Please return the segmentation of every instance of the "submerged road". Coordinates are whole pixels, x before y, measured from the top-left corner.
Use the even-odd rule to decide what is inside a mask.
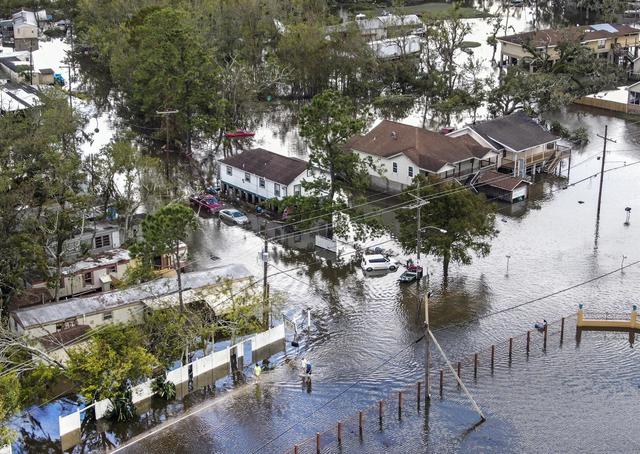
[[[555,320],[575,312],[578,302],[595,311],[628,312],[640,289],[640,266],[618,271],[624,254],[627,265],[640,259],[640,229],[623,225],[626,206],[640,206],[640,164],[605,173],[601,221],[595,224],[598,178],[587,178],[599,171],[600,162],[596,158],[602,146],[595,137],[606,120],[611,135],[619,140],[607,158],[609,169],[640,161],[638,125],[598,115],[568,113],[569,122],[587,127],[593,139],[585,149],[573,153],[571,182],[583,181],[564,190],[565,181],[549,177],[532,188],[534,197],[521,207],[502,206],[497,219],[499,234],[488,257],[476,259],[471,266],[452,268],[448,293],[442,293],[439,264],[430,258],[432,274],[431,324],[443,346],[453,360],[527,331],[537,319]],[[422,318],[413,287],[402,287],[397,283],[398,273],[368,278],[355,266],[333,264],[278,248],[272,252],[272,271],[305,266],[301,269],[271,278],[272,288],[287,295],[286,311],[295,315],[311,307],[314,326],[303,352],[315,366],[312,387],[301,386],[297,370],[284,364],[262,375],[260,385],[248,384],[196,414],[122,450],[126,452],[170,451],[193,452],[282,452],[302,440],[386,396],[389,391],[413,384],[422,377],[424,345],[414,341],[422,335]],[[574,351],[570,347],[562,350],[562,367],[550,367],[543,357],[542,374],[534,366],[494,382],[492,386],[475,390],[492,422],[479,428],[470,446],[498,452],[534,449],[537,437],[554,440],[554,450],[573,451],[582,436],[615,427],[617,432],[633,428],[624,399],[615,394],[627,395],[635,357],[623,335],[598,335],[597,345]],[[203,229],[191,246],[203,262],[213,254],[227,261],[243,261],[260,276],[258,256],[262,241],[252,233],[211,220],[203,220]],[[436,412],[447,423],[434,428],[432,436],[419,425],[414,428],[415,445],[388,441],[360,452],[423,450],[425,437],[435,451],[454,449],[459,435],[470,425],[472,409],[463,399],[443,402]],[[603,405],[590,405],[587,418],[584,402],[599,403],[613,398],[620,417]],[[608,356],[615,365],[589,368],[587,384],[579,364],[602,364]],[[547,394],[558,383],[567,383],[564,392]],[[625,370],[623,378],[610,372],[613,368]],[[569,290],[544,299],[538,298],[574,286]],[[511,255],[508,277],[506,273],[506,255]],[[580,400],[573,395],[574,384],[579,387]],[[290,346],[287,354],[301,358]],[[533,403],[518,413],[524,401]],[[560,437],[556,427],[566,428]],[[602,279],[592,279],[613,271]]]

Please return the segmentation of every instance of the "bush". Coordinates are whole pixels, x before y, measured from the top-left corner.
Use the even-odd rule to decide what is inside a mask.
[[[136,410],[131,398],[131,391],[128,391],[123,394],[111,399],[113,406],[107,415],[107,418],[115,422],[124,422],[133,420],[136,415]]]
[[[173,400],[176,396],[176,387],[174,383],[166,381],[166,377],[161,375],[154,379],[152,383],[152,391],[160,397],[168,401]]]

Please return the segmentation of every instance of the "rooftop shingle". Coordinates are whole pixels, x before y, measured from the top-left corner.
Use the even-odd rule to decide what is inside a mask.
[[[468,127],[471,128],[491,143],[498,149],[506,147],[514,151],[520,151],[558,140],[559,138],[545,129],[526,114],[526,113],[519,111],[506,116],[474,124]]]
[[[288,185],[307,169],[307,162],[299,159],[280,155],[261,148],[248,150],[236,155],[231,156],[220,161],[221,162],[228,165],[282,184]]]
[[[438,172],[443,166],[474,158],[483,158],[490,150],[483,147],[472,139],[462,137],[454,138],[421,128],[387,120],[384,120],[365,135],[354,137],[347,142],[346,146],[351,149],[373,155],[388,158],[402,153],[421,168],[433,172]]]

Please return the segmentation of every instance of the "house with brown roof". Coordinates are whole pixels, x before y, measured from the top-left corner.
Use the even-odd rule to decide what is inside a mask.
[[[301,182],[314,178],[313,172],[307,169],[308,163],[300,159],[285,156],[260,148],[256,148],[219,160],[219,178],[224,192],[253,203],[259,203],[269,199],[281,199],[289,195],[300,195],[305,192]]]
[[[497,38],[501,45],[501,65],[507,65],[528,64],[534,56],[527,47],[534,49],[538,52],[547,55],[554,64],[560,57],[558,47],[561,43],[566,42],[580,43],[593,51],[597,58],[606,59],[612,63],[631,63],[638,55],[638,47],[640,43],[640,29],[624,24],[595,24],[555,29],[539,30],[511,35]]]
[[[569,156],[570,149],[559,144],[560,138],[549,131],[521,110],[509,115],[468,125],[450,133],[448,137],[468,137],[481,145],[500,153],[501,159],[498,166],[501,171],[512,174],[514,176],[524,177],[527,173],[553,172],[561,160]]]
[[[412,183],[414,177],[419,174],[436,176],[442,179],[456,179],[463,181],[482,170],[495,168],[499,164],[500,154],[494,150],[482,145],[469,136],[451,137],[418,127],[387,120],[383,120],[367,134],[350,138],[345,147],[363,158],[373,158],[378,165],[380,173],[370,169],[371,184],[377,189],[388,191],[401,191]]]
[[[492,170],[481,173],[472,185],[477,191],[485,193],[490,200],[500,200],[511,203],[519,202],[528,198],[528,192],[530,183],[522,178],[512,176]]]

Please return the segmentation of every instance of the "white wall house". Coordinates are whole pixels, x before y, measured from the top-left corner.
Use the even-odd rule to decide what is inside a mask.
[[[53,340],[52,335],[64,339],[68,345],[74,341],[67,334],[71,333],[76,334],[110,323],[138,323],[142,320],[144,309],[154,310],[179,305],[176,278],[161,278],[134,287],[82,297],[70,299],[56,303],[42,304],[12,311],[9,315],[9,326],[12,331],[36,339]],[[183,299],[186,304],[200,301],[204,302],[214,309],[216,313],[224,313],[232,304],[226,293],[220,291],[222,279],[231,279],[234,292],[245,286],[253,277],[244,265],[233,264],[196,272],[182,274],[183,289]],[[79,327],[86,327],[82,331]]]
[[[455,178],[462,181],[483,170],[497,168],[500,154],[466,137],[454,138],[420,128],[387,120],[383,120],[367,134],[350,139],[347,144],[348,148],[361,157],[368,159],[373,158],[381,171],[369,170],[372,186],[381,190],[394,192],[403,190],[412,183],[414,177],[420,173],[424,175],[433,175],[443,179]]]
[[[269,199],[281,199],[290,195],[301,195],[305,192],[302,186],[303,179],[309,180],[313,178],[313,173],[307,170],[307,162],[299,159],[284,156],[259,148],[246,151],[236,155],[228,157],[219,161],[219,176],[223,191],[252,203],[259,203]]]
[[[551,133],[523,112],[516,112],[509,115],[470,125],[450,133],[448,136],[461,138],[466,136],[481,144],[501,154],[501,159],[499,166],[503,171],[508,172],[515,176],[523,177],[528,173],[538,173],[549,168],[549,165],[567,156],[568,150],[558,144],[560,138]]]
[[[103,291],[107,291],[111,289],[112,279],[121,280],[129,266],[130,260],[130,256],[128,251],[124,249],[115,249],[98,256],[85,258],[61,269],[62,275],[58,292],[59,298],[65,298],[71,296],[94,292],[99,290]],[[47,281],[31,282],[31,288],[47,288]],[[55,289],[49,289],[52,299],[55,294]]]
[[[14,46],[16,51],[38,50],[38,26],[35,13],[23,10],[12,15],[14,36]]]

